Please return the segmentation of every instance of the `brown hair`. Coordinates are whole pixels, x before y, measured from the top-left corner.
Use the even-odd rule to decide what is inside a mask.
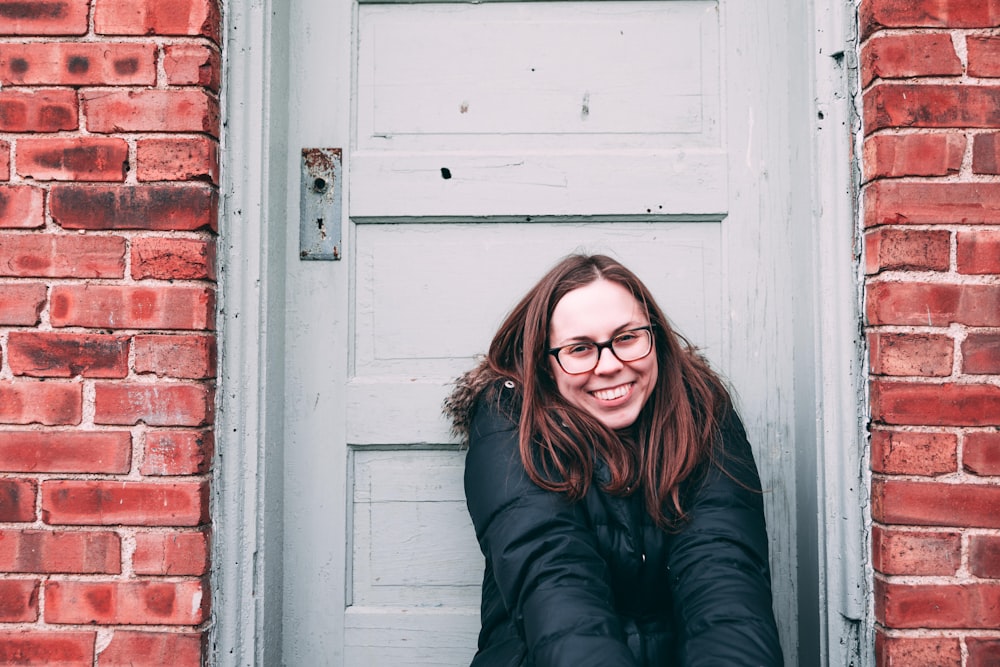
[[[604,255],[572,255],[559,262],[524,297],[502,323],[490,346],[485,364],[496,373],[514,381],[522,388],[519,442],[521,458],[530,478],[540,487],[579,499],[587,492],[593,476],[595,455],[606,461],[611,477],[604,490],[615,495],[627,495],[638,482],[643,489],[647,511],[662,527],[671,527],[684,517],[679,486],[709,454],[723,412],[731,400],[721,380],[687,341],[674,331],[643,282],[622,264]],[[631,430],[634,446],[587,413],[569,404],[559,393],[546,350],[552,313],[564,294],[602,278],[625,287],[645,309],[653,326],[659,374],[654,389]],[[667,518],[668,507],[675,518]]]

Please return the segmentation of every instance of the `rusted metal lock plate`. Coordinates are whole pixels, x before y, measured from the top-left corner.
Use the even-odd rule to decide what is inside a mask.
[[[302,148],[302,157],[300,196],[300,259],[305,260],[339,260],[341,256],[342,174],[342,153],[340,148]]]

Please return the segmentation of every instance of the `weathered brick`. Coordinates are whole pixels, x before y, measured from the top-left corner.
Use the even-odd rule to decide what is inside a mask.
[[[995,175],[1000,174],[1000,133],[990,132],[978,134],[973,137],[973,151],[972,168],[974,173],[978,174]]]
[[[44,216],[44,190],[28,185],[19,185],[7,184],[0,186],[0,229],[7,228],[33,229],[42,227],[45,223]]]
[[[878,473],[920,475],[930,476],[956,472],[958,468],[957,457],[957,437],[949,433],[934,433],[873,429],[871,437],[871,455],[873,471]]]
[[[950,336],[945,335],[874,332],[868,335],[869,344],[871,372],[878,375],[943,377],[951,375],[953,363],[954,341]]]
[[[173,667],[199,667],[203,664],[201,656],[202,652],[203,636],[197,633],[155,632],[145,632],[116,629],[109,644],[98,656],[98,667],[128,667],[169,665]]]
[[[56,234],[0,234],[0,276],[30,277],[123,278],[125,271],[125,239],[117,236],[103,236]]]
[[[886,79],[928,76],[939,76],[960,75],[962,71],[962,64],[955,51],[950,34],[946,33],[916,33],[877,36],[864,43],[861,52],[861,63],[862,85],[866,86],[876,77]]]
[[[154,89],[134,90],[92,90],[83,92],[82,96],[88,130],[97,133],[141,132],[203,132],[215,137],[219,136],[220,122],[218,102],[214,96],[201,88],[179,89],[163,90]]]
[[[994,27],[1000,24],[1000,0],[979,0],[972,2],[965,0],[868,0],[860,5],[860,23],[863,39],[881,28],[985,28]]]
[[[18,142],[17,171],[20,176],[42,181],[125,181],[128,169],[128,145],[123,138],[85,137],[81,138],[51,138],[23,139]]]
[[[962,653],[959,637],[904,637],[888,636],[878,628],[875,639],[878,667],[962,667]]]
[[[962,537],[960,532],[926,532],[890,529],[875,525],[872,529],[872,545],[873,557],[872,566],[879,572],[892,575],[954,575],[961,565],[962,553]]]
[[[47,300],[47,289],[44,284],[34,283],[0,283],[0,325],[18,325],[35,326],[40,320],[40,316]]]
[[[953,323],[965,324],[971,326],[1000,326],[1000,285],[968,285],[937,283],[899,282],[871,282],[867,285],[866,314],[870,325],[900,325],[947,326]]]
[[[1000,584],[985,583],[973,584],[916,585],[891,583],[875,579],[876,619],[888,627],[899,628],[973,628],[992,629],[1000,625]]]
[[[7,141],[0,140],[0,181],[6,181],[10,179],[10,170],[11,162],[10,143]]]
[[[49,431],[27,430],[0,430],[0,470],[24,472],[101,473],[120,474],[129,472],[131,458],[131,434],[127,431]]]
[[[966,434],[964,443],[962,460],[964,469],[974,474],[984,476],[1000,476],[1000,432],[996,431],[989,432],[972,432]]]
[[[971,573],[976,577],[994,579],[1000,579],[1000,536],[994,535],[972,535],[970,539],[969,560]]]
[[[966,643],[968,650],[968,659],[964,667],[995,667],[1000,664],[1000,638],[994,637],[966,637]]]
[[[198,85],[206,87],[215,92],[219,90],[221,78],[221,55],[218,50],[201,44],[180,43],[165,46],[163,63],[168,85]]]
[[[204,383],[195,384],[159,381],[155,383],[98,383],[95,387],[95,412],[94,421],[99,424],[120,425],[131,425],[141,422],[153,426],[200,426],[212,424],[214,416],[214,391]]]
[[[124,525],[147,526],[195,526],[208,520],[208,483],[198,481],[164,482],[69,480],[47,480],[42,482],[42,519],[50,525]]]
[[[67,42],[0,43],[0,83],[7,85],[154,85],[156,81],[156,45],[146,43]]]
[[[72,90],[55,89],[51,90],[30,90],[0,91],[0,132],[54,132],[76,130],[79,126],[79,117],[76,92]]]
[[[197,625],[206,620],[209,596],[206,585],[199,581],[161,582],[149,581],[106,582],[91,581],[48,581],[45,588],[45,621],[49,623],[75,624],[156,625]]]
[[[992,484],[961,484],[888,479],[872,481],[872,518],[879,522],[903,525],[1000,528],[1000,486]]]
[[[114,285],[55,285],[51,292],[50,321],[53,327],[79,326],[96,328],[177,329],[204,330],[214,328],[214,294],[210,288],[182,285],[164,285],[139,287]]]
[[[879,227],[866,233],[865,238],[865,257],[866,273],[870,275],[887,270],[910,270],[947,271],[950,267],[951,232],[942,230],[914,230],[906,228]]]
[[[169,431],[151,431],[146,433],[144,456],[140,471],[143,475],[154,476],[202,474],[209,472],[214,450],[214,438],[211,430],[181,431],[171,430]]]
[[[864,144],[862,164],[866,180],[907,176],[942,176],[956,173],[960,170],[966,144],[965,135],[952,133],[935,133],[933,134],[910,134],[900,135],[882,134],[869,137]]]
[[[95,0],[94,26],[97,34],[120,35],[133,35],[204,36],[219,42],[221,25],[217,3],[213,0],[174,0],[166,4],[160,0],[136,0],[126,3],[115,0]]]
[[[47,629],[26,631],[0,631],[0,664],[9,665],[49,665],[61,667],[92,667],[96,636],[95,632],[60,632]],[[29,0],[26,4],[38,0]]]
[[[218,207],[216,190],[210,184],[194,183],[179,184],[117,185],[81,185],[61,184],[53,185],[50,192],[50,209],[54,222],[67,229],[138,229],[162,231],[185,231],[216,228]]]
[[[213,336],[199,335],[157,335],[137,335],[134,342],[135,358],[135,371],[140,374],[151,373],[162,376],[186,379],[202,379],[215,377],[216,355],[215,340]]]
[[[940,182],[884,180],[877,180],[864,187],[865,210],[864,217],[865,226],[912,224],[1000,224],[1000,182]]]
[[[139,181],[159,181],[206,180],[218,184],[218,146],[214,139],[202,136],[193,138],[144,139],[137,142],[137,177]]]
[[[85,35],[88,29],[88,20],[89,0],[0,0],[0,35],[28,36],[33,35]]]
[[[962,344],[963,366],[963,372],[967,374],[979,374],[1000,375],[1000,333],[971,333]]]
[[[864,130],[866,134],[887,128],[995,128],[1000,126],[1000,86],[965,86],[957,84],[923,84],[881,83],[875,85],[865,93],[863,102]]]
[[[138,237],[133,239],[131,246],[131,272],[134,279],[152,278],[156,279],[177,280],[208,279],[213,281],[216,277],[216,246],[213,240],[154,237]]]
[[[0,622],[35,622],[38,617],[38,604],[39,584],[38,580],[30,579],[6,579],[0,581]],[[0,641],[0,656],[5,650]],[[0,634],[1,641],[4,634]],[[16,662],[12,664],[25,664]]]
[[[1000,386],[984,384],[936,384],[876,381],[871,385],[872,418],[879,422],[898,425],[965,426],[987,426],[995,424],[996,416],[1000,414]]]
[[[967,37],[968,75],[976,77],[1000,77],[1000,38],[993,36],[973,36]]]
[[[80,423],[82,412],[82,385],[78,383],[35,381],[0,381],[0,423],[21,425],[35,423],[46,425],[75,425]]]
[[[34,481],[30,480],[7,478],[0,478],[0,522],[29,522],[35,520],[35,508],[37,492],[37,486]]]
[[[136,547],[133,557],[133,569],[138,575],[204,575],[208,570],[208,540],[204,532],[158,532],[139,532],[135,534]]]
[[[981,275],[1000,274],[1000,231],[977,230],[957,233],[957,246],[956,259],[957,269],[960,273]]]
[[[121,548],[119,536],[113,532],[58,532],[42,530],[0,530],[0,568],[5,572],[28,573],[97,573],[116,574],[121,572]]]
[[[37,377],[67,377],[124,378],[128,373],[129,337],[107,335],[67,334],[53,334],[45,332],[11,332],[8,345],[8,361],[13,374]]]

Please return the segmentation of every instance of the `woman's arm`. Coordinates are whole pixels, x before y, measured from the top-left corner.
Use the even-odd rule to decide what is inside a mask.
[[[517,627],[535,667],[635,667],[636,661],[627,647],[614,606],[605,563],[597,550],[595,535],[587,524],[581,503],[570,503],[563,495],[542,490],[529,479],[519,456],[517,424],[503,415],[493,401],[483,401],[473,418],[465,474],[466,499],[481,548],[491,564],[502,603]]]
[[[760,482],[743,426],[733,411],[722,425],[722,441],[716,448],[717,461],[709,465],[704,476],[690,481],[685,490],[685,506],[689,519],[672,541],[669,564],[674,595],[675,614],[681,635],[680,664],[688,667],[713,666],[754,666],[779,667],[783,661],[773,614],[767,540]]]

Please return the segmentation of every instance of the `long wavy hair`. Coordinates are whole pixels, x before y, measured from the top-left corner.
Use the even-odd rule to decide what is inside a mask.
[[[721,380],[685,338],[675,332],[643,282],[620,262],[603,255],[570,255],[558,263],[522,299],[503,322],[492,341],[485,363],[495,374],[512,380],[522,388],[519,440],[520,455],[527,473],[537,486],[579,499],[586,493],[593,478],[596,457],[606,462],[611,479],[601,486],[612,495],[628,495],[640,486],[648,513],[663,528],[675,527],[684,517],[679,486],[710,453],[723,414],[730,404],[730,396]],[[563,295],[601,279],[623,286],[645,310],[653,327],[658,375],[653,391],[628,434],[615,432],[584,411],[568,403],[558,391],[548,349],[552,314]]]

